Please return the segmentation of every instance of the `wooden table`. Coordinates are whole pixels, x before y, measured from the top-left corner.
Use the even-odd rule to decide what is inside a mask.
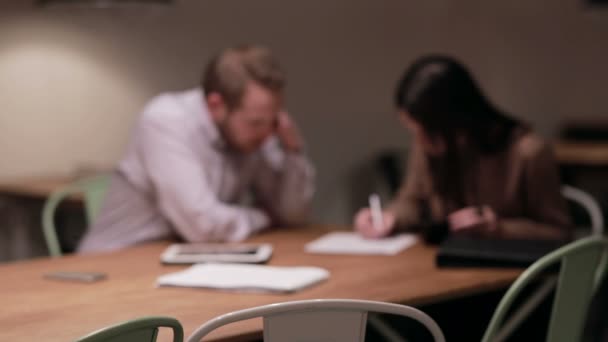
[[[52,192],[65,186],[77,179],[76,177],[50,177],[46,178],[40,178],[24,179],[12,181],[8,181],[0,182],[0,193],[30,198],[42,199],[46,199]]]
[[[579,142],[561,141],[554,145],[557,160],[560,164],[586,166],[608,166],[608,143]]]
[[[294,294],[241,294],[200,289],[178,288],[155,288],[155,279],[163,274],[183,269],[183,266],[164,266],[159,263],[159,255],[168,243],[154,243],[104,255],[70,256],[54,260],[47,259],[16,263],[0,266],[0,330],[4,341],[68,341],[110,324],[146,315],[166,315],[176,317],[183,325],[187,336],[204,322],[218,315],[232,311],[276,302],[317,298],[344,298],[386,301],[418,305],[505,287],[514,280],[520,271],[501,269],[438,269],[434,264],[435,248],[419,244],[396,256],[342,256],[312,255],[304,252],[304,244],[325,233],[329,226],[287,231],[277,231],[256,237],[252,241],[274,243],[275,253],[270,264],[287,266],[310,265],[324,267],[332,273],[330,279],[321,284]],[[54,271],[100,271],[108,274],[108,280],[91,284],[60,282],[44,279],[43,274]],[[261,321],[253,320],[221,330],[211,337],[217,340],[239,340],[260,335]]]

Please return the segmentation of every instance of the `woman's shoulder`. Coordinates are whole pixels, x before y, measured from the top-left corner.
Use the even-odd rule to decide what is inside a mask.
[[[531,129],[527,128],[518,128],[514,133],[512,148],[512,153],[522,159],[528,160],[535,159],[544,154],[551,152],[551,146],[547,140]]]

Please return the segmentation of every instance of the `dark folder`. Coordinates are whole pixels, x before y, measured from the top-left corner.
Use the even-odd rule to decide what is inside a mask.
[[[436,262],[439,267],[507,267],[524,268],[529,266],[543,256],[552,251],[564,245],[566,241],[534,240],[522,240],[484,239],[460,236],[450,236],[441,244],[436,258]]]

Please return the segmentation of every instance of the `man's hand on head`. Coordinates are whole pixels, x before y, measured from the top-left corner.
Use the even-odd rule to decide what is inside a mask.
[[[300,133],[298,128],[289,115],[286,111],[281,111],[278,116],[277,129],[277,135],[283,146],[287,151],[292,152],[300,152],[303,147],[303,141]]]

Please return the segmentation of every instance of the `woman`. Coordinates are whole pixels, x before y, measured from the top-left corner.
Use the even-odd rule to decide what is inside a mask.
[[[447,227],[451,233],[463,233],[502,238],[547,239],[566,239],[570,234],[566,204],[560,193],[560,183],[551,147],[525,124],[502,113],[486,99],[468,71],[454,59],[442,56],[429,56],[416,61],[405,74],[398,86],[395,99],[401,123],[413,134],[414,139],[405,180],[397,196],[383,214],[381,225],[373,224],[370,209],[362,209],[355,217],[355,229],[366,238],[378,238],[388,235],[397,230],[424,231],[437,226]]]

